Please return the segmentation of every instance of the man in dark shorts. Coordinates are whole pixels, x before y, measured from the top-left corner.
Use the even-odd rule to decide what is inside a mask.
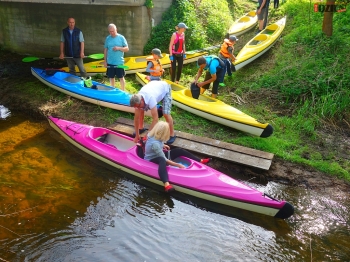
[[[257,14],[258,18],[258,22],[259,28],[257,32],[258,33],[260,33],[264,28],[264,20],[266,9],[266,4],[267,0],[258,0]]]
[[[108,29],[110,35],[106,37],[104,48],[104,65],[107,69],[107,75],[110,80],[110,85],[115,87],[115,75],[120,81],[120,89],[125,90],[125,72],[124,68],[118,66],[124,66],[124,53],[129,51],[128,45],[126,40],[124,36],[117,33],[117,27],[113,24],[109,24]]]

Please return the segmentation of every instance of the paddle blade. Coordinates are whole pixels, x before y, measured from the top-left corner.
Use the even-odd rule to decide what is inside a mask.
[[[22,59],[22,62],[31,62],[41,59],[37,57],[26,57]]]
[[[94,59],[103,59],[104,58],[104,54],[100,53],[102,54],[93,54],[86,57],[88,57]]]
[[[129,66],[122,65],[118,65],[117,68],[118,68],[127,69],[125,70],[129,69]]]

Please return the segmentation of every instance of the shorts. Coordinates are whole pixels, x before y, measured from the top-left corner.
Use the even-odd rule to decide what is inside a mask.
[[[115,76],[120,79],[121,78],[123,78],[126,74],[124,69],[122,68],[117,68],[117,66],[113,65],[108,65],[110,64],[106,65],[111,67],[107,68],[107,72],[106,73],[108,78],[114,78]]]
[[[264,20],[265,13],[266,11],[266,7],[264,7],[263,9],[262,7],[260,14],[256,15],[258,16],[258,20]]]
[[[171,89],[170,84],[169,86],[169,91],[165,96],[162,101],[162,108],[163,114],[165,114],[170,115],[171,111],[172,102]]]

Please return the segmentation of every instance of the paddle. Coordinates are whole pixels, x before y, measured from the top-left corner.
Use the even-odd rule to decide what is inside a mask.
[[[22,62],[32,62],[37,60],[46,59],[59,59],[59,57],[47,58],[31,57],[26,57],[22,59]],[[104,55],[104,54],[100,53],[102,54],[94,54],[87,56],[84,57],[86,58],[99,59],[103,59]],[[72,57],[63,57],[66,58],[74,58]]]
[[[117,66],[107,66],[107,68],[113,68],[116,67],[118,68],[127,69],[125,70],[129,69],[129,66],[123,65],[119,65]],[[101,68],[105,66],[99,65],[92,65],[91,68]]]

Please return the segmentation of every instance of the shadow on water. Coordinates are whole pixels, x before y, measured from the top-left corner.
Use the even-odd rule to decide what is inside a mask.
[[[104,163],[77,149],[44,123],[38,123],[13,114],[10,121],[0,122],[0,164],[3,173],[0,179],[0,259],[6,261],[165,261],[171,258],[175,261],[349,261],[350,257],[349,211],[350,207],[348,196],[340,192],[315,192],[271,182],[260,184],[248,181],[249,185],[274,196],[279,199],[288,199],[296,208],[295,214],[289,220],[282,220],[239,209],[228,209],[217,205],[213,206],[199,199],[193,199],[181,194],[169,196],[163,192],[163,188],[140,181],[128,174],[122,174]]]

